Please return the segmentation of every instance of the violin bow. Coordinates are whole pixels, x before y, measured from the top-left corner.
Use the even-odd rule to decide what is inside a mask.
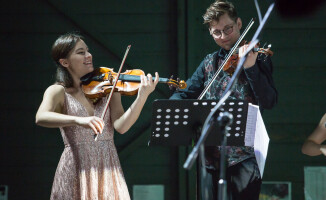
[[[101,116],[101,119],[104,120],[105,115],[108,109],[109,105],[111,99],[117,83],[119,79],[120,74],[124,64],[129,51],[131,47],[131,45],[128,45],[126,50],[122,61],[118,72],[115,81],[114,79],[114,83],[110,93],[109,92],[109,96],[108,96],[106,104]],[[97,141],[97,138],[98,134],[95,134],[94,137],[95,141]]]
[[[239,38],[235,45],[232,48],[226,58],[221,65],[209,83],[204,89],[198,98],[198,100],[201,100],[204,96],[213,83],[215,79],[216,79],[223,68],[235,51],[243,39],[254,23],[254,19],[251,19],[251,20],[242,34]]]

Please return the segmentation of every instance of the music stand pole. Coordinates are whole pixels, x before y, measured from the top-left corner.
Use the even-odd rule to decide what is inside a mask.
[[[223,135],[221,143],[221,145],[220,172],[220,178],[218,182],[218,199],[226,199],[226,194],[227,184],[225,175],[226,173],[226,153],[227,135],[227,131],[226,127],[227,127],[231,124],[233,119],[233,115],[227,112],[223,112],[225,113],[220,113],[220,115],[217,120],[218,121],[220,130]]]

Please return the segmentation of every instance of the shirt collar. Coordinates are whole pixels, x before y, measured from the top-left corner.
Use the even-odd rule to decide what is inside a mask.
[[[223,59],[225,59],[229,52],[229,51],[226,50],[222,48],[221,47],[218,53],[218,56]]]

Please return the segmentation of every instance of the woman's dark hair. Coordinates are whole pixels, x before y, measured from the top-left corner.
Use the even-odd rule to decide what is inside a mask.
[[[74,48],[75,47],[77,42],[83,39],[84,38],[80,35],[76,33],[66,33],[68,34],[61,35],[54,43],[52,47],[51,53],[53,61],[54,61],[57,67],[56,76],[56,83],[68,88],[73,86],[73,81],[71,76],[66,67],[63,67],[58,60],[68,58],[71,52]]]
[[[204,21],[203,23],[208,25],[209,27],[213,21],[217,21],[218,22],[220,17],[226,13],[228,14],[231,19],[235,22],[236,22],[237,18],[238,18],[237,13],[232,3],[222,0],[218,0],[211,4],[209,8],[207,8],[206,12],[203,16]]]

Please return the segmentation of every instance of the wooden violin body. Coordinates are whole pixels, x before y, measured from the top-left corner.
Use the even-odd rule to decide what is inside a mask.
[[[114,82],[117,76],[117,73],[113,71],[113,68],[99,67],[92,72],[88,74],[81,78],[82,84],[82,89],[84,93],[87,97],[91,99],[95,99],[103,97],[110,93],[114,84]],[[145,75],[144,71],[137,69],[133,69],[131,70],[127,70],[120,74],[118,81],[114,90],[114,92],[118,92],[122,95],[132,96],[137,94],[139,89],[141,80],[140,79],[140,75]],[[168,84],[171,88],[173,87],[179,89],[183,89],[187,87],[185,81],[177,81],[170,79],[164,78],[160,78],[158,82]]]

